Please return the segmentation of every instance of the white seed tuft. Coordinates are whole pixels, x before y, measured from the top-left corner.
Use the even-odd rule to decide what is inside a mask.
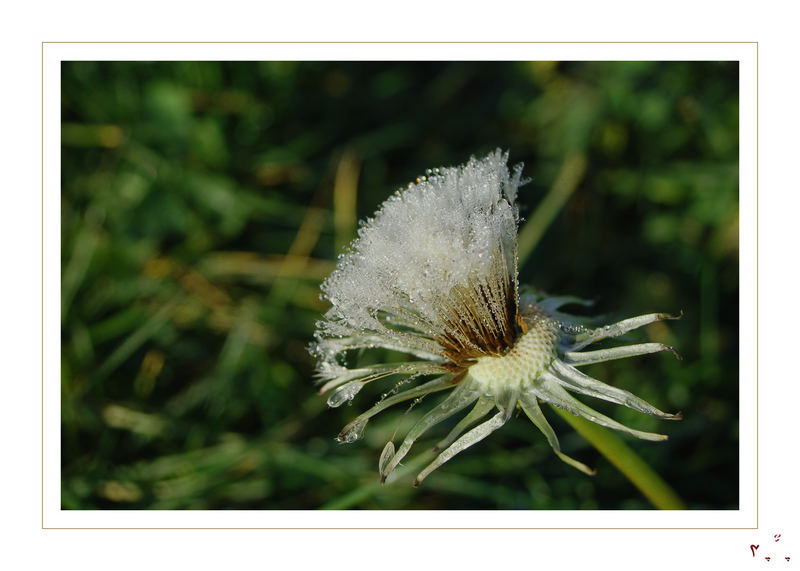
[[[484,293],[473,293],[479,286],[489,293],[489,308],[481,308],[481,326],[503,329],[492,322],[506,318],[508,299],[516,300],[516,291],[502,291],[502,285],[487,282],[487,277],[495,275],[516,287],[516,241],[518,217],[515,201],[520,180],[521,165],[511,174],[506,166],[508,155],[498,150],[481,159],[472,158],[463,166],[438,169],[390,197],[375,215],[364,224],[346,254],[340,258],[335,271],[322,285],[323,296],[333,305],[319,326],[317,350],[324,361],[333,362],[338,351],[334,351],[329,338],[378,335],[384,347],[392,339],[395,348],[417,355],[448,357],[434,340],[448,330],[448,316],[461,317],[470,307],[470,296],[483,300]],[[459,347],[468,346],[471,341],[464,336],[455,340]],[[447,303],[451,314],[442,311],[442,303]],[[461,286],[457,297],[453,290]]]

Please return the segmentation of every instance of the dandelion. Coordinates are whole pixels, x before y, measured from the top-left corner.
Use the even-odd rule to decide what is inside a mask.
[[[667,436],[629,428],[583,404],[569,393],[579,393],[613,402],[661,419],[680,419],[679,414],[666,414],[630,392],[602,383],[578,370],[585,365],[640,355],[675,349],[659,343],[644,343],[586,351],[592,344],[674,316],[655,312],[597,328],[588,327],[559,309],[576,298],[520,294],[518,281],[517,230],[519,220],[516,199],[523,165],[507,170],[507,154],[497,150],[482,159],[472,158],[460,167],[435,169],[389,198],[360,228],[357,237],[321,289],[332,307],[318,324],[312,351],[318,359],[317,373],[331,408],[352,400],[367,383],[392,377],[397,386],[341,430],[338,441],[350,443],[361,437],[369,420],[388,407],[438,392],[449,393],[411,427],[397,448],[391,439],[378,460],[381,478],[385,481],[427,429],[472,406],[436,447],[439,454],[416,478],[415,485],[447,461],[504,425],[518,407],[529,417],[561,460],[590,475],[593,470],[561,452],[556,434],[541,411],[540,400],[596,423],[644,440],[661,441]],[[378,347],[404,352],[410,360],[349,368],[346,359],[349,353]]]

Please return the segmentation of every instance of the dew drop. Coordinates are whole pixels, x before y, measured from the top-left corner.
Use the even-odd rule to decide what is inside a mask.
[[[334,408],[338,407],[347,402],[351,401],[364,385],[359,381],[351,381],[338,388],[331,394],[327,400],[328,407]]]
[[[338,440],[343,443],[351,443],[361,438],[368,421],[366,419],[354,423],[347,428],[346,432],[344,431],[338,436]]]

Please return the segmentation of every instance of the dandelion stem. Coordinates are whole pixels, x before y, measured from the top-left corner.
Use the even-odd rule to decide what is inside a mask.
[[[619,470],[658,509],[669,510],[687,509],[678,495],[666,482],[625,443],[611,431],[584,419],[573,415],[555,407],[551,407],[585,438]]]

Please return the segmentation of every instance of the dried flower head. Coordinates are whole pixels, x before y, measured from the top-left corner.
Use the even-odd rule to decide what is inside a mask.
[[[673,316],[661,313],[643,315],[598,328],[588,328],[558,309],[576,298],[564,297],[542,298],[519,294],[516,250],[518,214],[515,204],[522,168],[520,164],[509,173],[506,154],[498,150],[479,160],[472,158],[461,167],[436,169],[389,198],[372,218],[362,225],[357,237],[321,289],[332,306],[319,323],[312,349],[317,358],[322,392],[332,391],[327,402],[333,408],[349,401],[369,382],[390,377],[396,380],[395,388],[344,428],[337,439],[346,443],[360,438],[370,418],[393,405],[442,390],[450,394],[416,422],[395,451],[394,441],[388,442],[380,458],[379,469],[383,480],[396,468],[418,438],[431,427],[472,405],[471,409],[436,447],[442,452],[417,477],[415,485],[448,460],[502,426],[519,406],[542,432],[557,455],[568,464],[590,475],[592,470],[561,452],[557,437],[541,411],[539,400],[594,422],[645,440],[665,440],[666,436],[628,428],[571,397],[570,391],[593,396],[663,419],[678,419],[680,415],[666,414],[631,393],[605,384],[578,371],[578,366],[673,349],[656,342],[585,351],[591,344]],[[348,352],[379,346],[412,355],[416,360],[348,368],[344,360]],[[400,391],[401,386],[424,376],[427,381]],[[498,411],[487,420],[479,422],[494,409]]]

